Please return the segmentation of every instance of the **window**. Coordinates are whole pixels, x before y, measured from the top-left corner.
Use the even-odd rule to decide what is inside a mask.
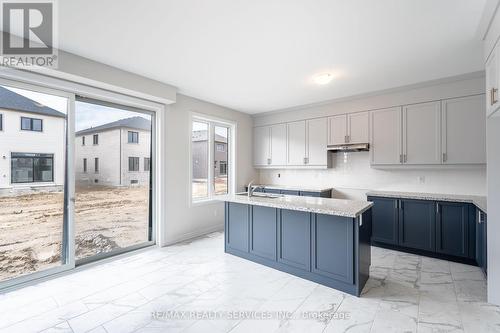
[[[11,183],[22,183],[45,182],[52,182],[54,173],[53,170],[53,154],[22,153],[11,153]]]
[[[99,171],[99,158],[95,158],[94,161],[94,167],[95,173],[98,173]]]
[[[38,119],[25,117],[21,117],[21,130],[42,132],[43,128],[43,123],[42,119]]]
[[[4,115],[0,114],[0,131],[4,130],[3,129],[3,116]]]
[[[215,121],[195,117],[192,123],[192,133],[191,152],[192,170],[191,179],[192,197],[193,201],[206,200],[211,199],[215,196],[229,193],[229,186],[228,171],[230,167],[229,153],[228,155],[230,141],[229,140],[233,126]]]
[[[85,136],[82,136],[82,146],[85,146]]]
[[[225,152],[225,144],[217,143],[216,146],[216,151],[219,152]]]
[[[227,175],[227,162],[225,161],[220,161],[219,168],[219,173],[222,177],[222,175]]]
[[[129,164],[129,172],[139,171],[139,157],[130,157],[128,158]]]
[[[94,134],[93,137],[93,145],[98,145],[99,141],[99,137],[98,134]]]
[[[83,158],[83,172],[86,173],[87,173],[87,158]]]
[[[132,131],[128,131],[128,143],[138,143],[139,141],[139,133],[137,132]]]
[[[144,158],[144,171],[150,171],[150,158]]]

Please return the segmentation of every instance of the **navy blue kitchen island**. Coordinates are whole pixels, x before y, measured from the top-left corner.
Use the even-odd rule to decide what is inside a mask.
[[[371,235],[371,202],[360,201],[291,196],[270,196],[256,195],[251,197],[236,194],[225,197],[225,252],[331,287],[356,296],[360,295],[368,278],[371,259],[370,239]]]

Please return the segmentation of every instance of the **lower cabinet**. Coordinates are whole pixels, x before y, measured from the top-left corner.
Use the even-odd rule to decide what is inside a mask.
[[[225,230],[226,246],[227,247],[234,250],[244,252],[248,252],[249,248],[248,246],[249,236],[249,215],[248,206],[243,204],[234,203],[230,205],[226,205],[226,226]]]
[[[415,200],[409,200],[405,199],[400,201],[399,220],[399,245],[405,247],[429,251],[435,251],[435,229],[436,224],[435,205],[433,201]]]
[[[250,228],[250,241],[249,252],[255,255],[272,260],[276,260],[277,250],[276,252],[277,243],[276,245],[277,233],[277,218],[278,210],[274,208],[258,206],[250,206],[251,211]]]
[[[386,245],[401,250],[414,250],[423,254],[432,254],[436,256],[459,260],[465,260],[472,263],[476,261],[479,265],[484,262],[486,247],[478,243],[484,242],[484,227],[479,226],[474,216],[476,209],[472,204],[452,202],[438,202],[430,200],[421,200],[377,197],[369,197],[368,200],[373,202],[372,213],[372,245]]]
[[[312,225],[312,271],[321,275],[348,283],[353,283],[354,263],[353,253],[350,249],[354,247],[353,240],[354,227],[352,221],[336,216],[318,215],[313,218]],[[347,253],[347,256],[332,256],[331,253]]]
[[[456,256],[465,257],[469,256],[468,248],[469,244],[469,212],[468,210],[469,206],[461,203],[441,202],[437,202],[436,205],[437,220],[436,229],[436,251],[439,253]]]
[[[309,270],[310,266],[310,233],[311,213],[287,210],[281,210],[278,228],[279,232],[278,237],[278,262],[306,270]]]

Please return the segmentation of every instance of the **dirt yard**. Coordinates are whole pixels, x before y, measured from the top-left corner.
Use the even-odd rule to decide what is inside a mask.
[[[0,281],[37,271],[60,265],[61,255],[63,217],[63,192],[47,192],[21,195],[0,197]],[[76,257],[78,259],[147,241],[148,233],[149,196],[147,188],[143,187],[123,188],[94,187],[77,189],[75,213]]]

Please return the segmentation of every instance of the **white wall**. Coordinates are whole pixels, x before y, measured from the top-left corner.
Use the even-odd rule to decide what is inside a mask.
[[[194,112],[225,119],[236,123],[236,184],[237,190],[242,190],[244,185],[258,176],[252,166],[252,120],[249,115],[183,95],[178,94],[176,103],[168,106],[166,115],[166,154],[167,158],[166,165],[166,182],[167,192],[165,202],[166,213],[164,243],[169,244],[200,235],[205,233],[223,228],[224,212],[223,203],[219,202],[192,206],[189,191],[190,186],[189,179],[190,172],[189,157],[189,143],[191,139],[190,126],[190,112]]]

